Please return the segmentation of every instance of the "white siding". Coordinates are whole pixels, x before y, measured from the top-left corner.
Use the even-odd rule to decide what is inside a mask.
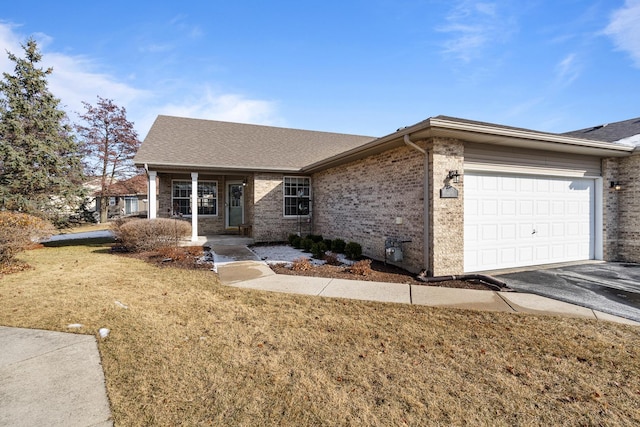
[[[601,159],[597,157],[555,152],[534,150],[529,149],[486,144],[466,144],[465,149],[465,170],[501,172],[529,173],[539,175],[572,176],[590,176],[594,177],[601,176]]]

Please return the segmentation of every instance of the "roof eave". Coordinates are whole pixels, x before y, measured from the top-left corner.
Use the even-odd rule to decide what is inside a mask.
[[[557,134],[532,131],[523,129],[483,125],[436,118],[431,118],[430,122],[431,126],[430,132],[431,136],[457,138],[469,142],[500,145],[516,147],[524,147],[534,149],[606,157],[620,157],[627,156],[632,152],[632,147],[608,142],[589,140]]]
[[[152,161],[146,162],[143,160],[136,160],[135,165],[139,167],[143,167],[148,170],[167,171],[187,171],[200,172],[223,173],[251,173],[255,172],[276,173],[299,173],[301,168],[276,166],[272,167],[259,167],[244,165],[231,166],[227,165],[195,164],[183,164],[172,162],[158,162]]]
[[[467,142],[499,145],[587,155],[602,157],[621,157],[628,156],[633,151],[633,147],[613,143],[589,140],[556,134],[532,131],[528,130],[446,119],[437,118],[430,118],[415,125],[400,129],[396,132],[359,147],[312,164],[304,167],[302,171],[306,173],[314,173],[328,168],[337,166],[404,145],[403,137],[408,134],[414,142],[436,137],[460,139]]]

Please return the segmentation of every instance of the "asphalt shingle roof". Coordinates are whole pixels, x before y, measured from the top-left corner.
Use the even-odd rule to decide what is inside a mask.
[[[623,121],[600,125],[588,128],[564,133],[564,135],[599,141],[612,142],[616,142],[636,135],[640,135],[640,118],[634,118]]]
[[[376,138],[372,137],[245,124],[208,120],[184,118],[160,115],[157,118],[135,157],[135,162],[140,165],[144,164],[186,166],[195,166],[226,169],[269,170],[297,170],[310,164],[368,143]]]

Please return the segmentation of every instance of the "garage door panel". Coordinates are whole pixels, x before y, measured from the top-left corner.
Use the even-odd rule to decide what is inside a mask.
[[[541,176],[509,175],[503,176],[467,173],[465,177],[465,271],[475,271],[587,259],[593,258],[594,215],[594,180],[585,178],[568,178]]]

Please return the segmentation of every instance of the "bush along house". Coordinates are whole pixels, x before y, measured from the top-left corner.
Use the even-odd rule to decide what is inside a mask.
[[[158,116],[135,158],[136,165],[145,168],[148,180],[148,217],[180,217],[192,222],[193,240],[199,236],[237,232],[249,233],[256,242],[285,241],[290,233],[320,234],[330,239],[339,238],[360,243],[366,256],[399,265],[411,271],[426,270],[429,275],[446,275],[592,259],[614,261],[640,262],[640,187],[636,177],[640,164],[640,118],[561,134],[556,134],[444,116],[432,117],[379,138],[373,137],[164,116]]]

